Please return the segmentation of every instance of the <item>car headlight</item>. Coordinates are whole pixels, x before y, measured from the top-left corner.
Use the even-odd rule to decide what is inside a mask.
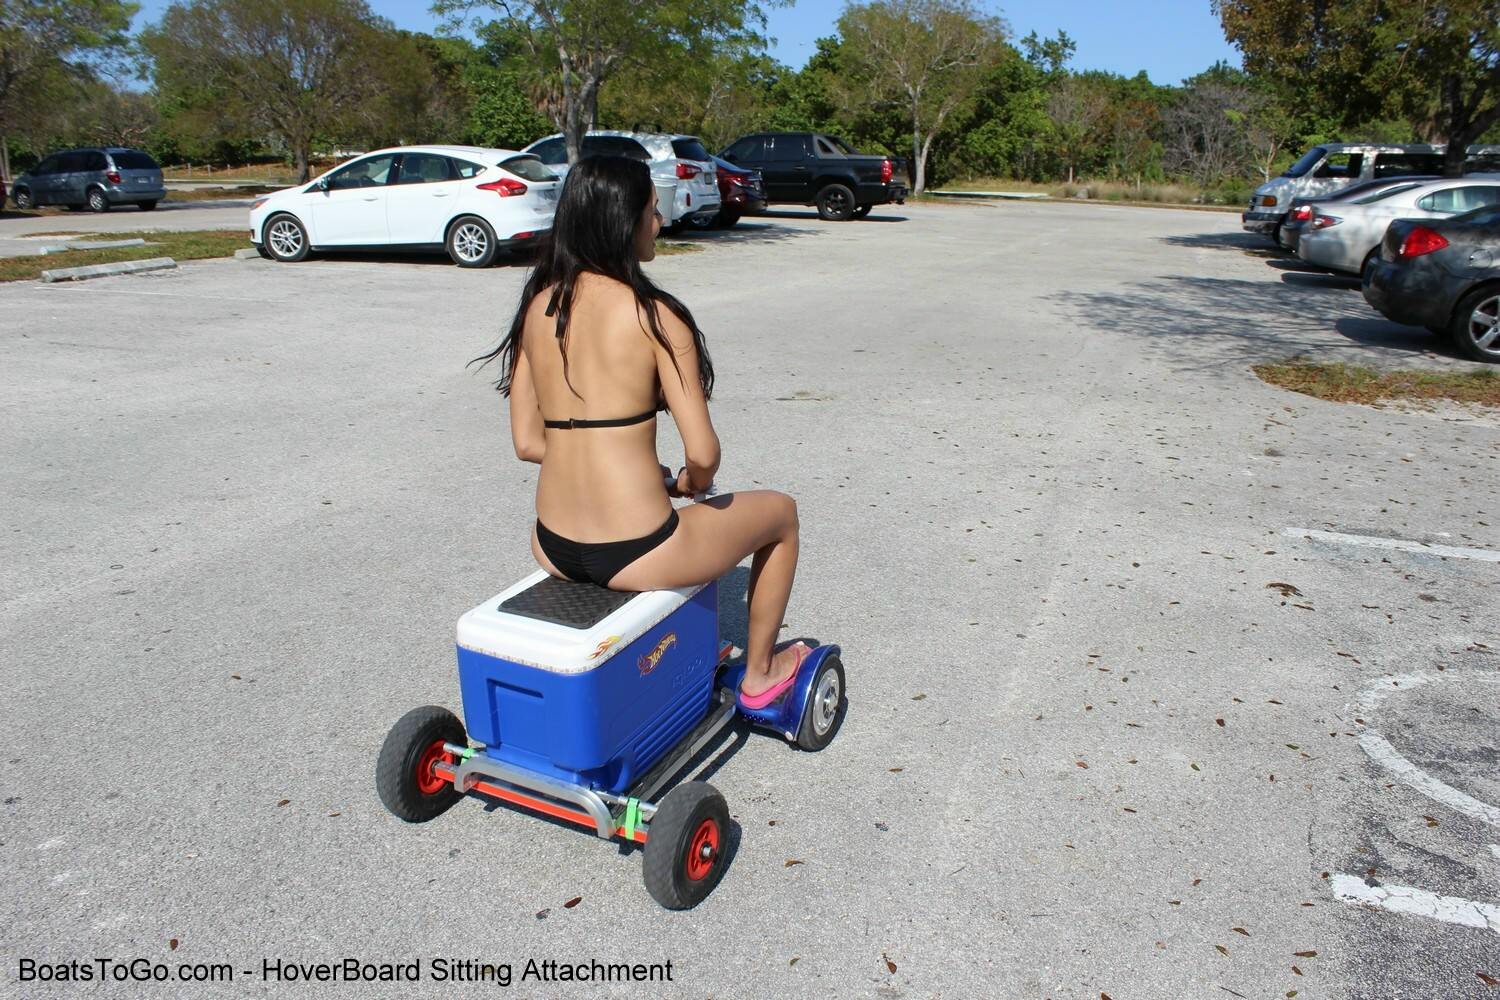
[[[262,207],[268,200],[265,196],[257,199],[253,202],[250,211],[255,211]]]

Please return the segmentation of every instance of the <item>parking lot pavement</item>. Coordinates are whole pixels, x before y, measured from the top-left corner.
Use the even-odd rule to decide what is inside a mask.
[[[1198,998],[1207,997],[1480,998],[1500,971],[1496,931],[1473,923],[1500,900],[1495,758],[1497,573],[1500,430],[1476,415],[1337,406],[1258,382],[1247,364],[1289,356],[1469,368],[1427,336],[1377,319],[1349,283],[1291,272],[1239,234],[1234,215],[1033,203],[892,208],[843,226],[783,212],[648,267],[695,311],[720,373],[712,408],[724,448],[721,488],[781,487],[798,497],[803,548],[787,631],[843,644],[850,710],[833,746],[812,756],[756,734],[728,744],[712,777],[739,825],[737,852],[719,889],[693,912],[661,912],[642,888],[638,854],[504,808],[466,801],[424,827],[394,821],[373,795],[374,757],[390,723],[418,703],[458,706],[451,644],[456,616],[535,568],[527,548],[535,470],[512,458],[502,401],[465,362],[493,344],[515,307],[524,271],[383,260],[189,262],[175,272],[62,287],[0,285],[0,438],[8,455],[0,570],[5,716],[0,818],[7,870],[3,964],[103,955],[233,964],[236,994],[294,995],[261,982],[264,959],[406,961],[442,956],[500,963],[673,960],[673,985],[524,988],[535,996]],[[743,616],[733,576],[722,600],[727,637],[742,640]],[[90,996],[173,996],[173,987],[107,984]],[[341,986],[341,997],[409,997],[410,986]],[[669,421],[661,421],[662,460],[681,456]]]
[[[0,241],[46,232],[106,233],[145,230],[183,231],[233,229],[249,230],[249,209],[254,199],[229,199],[209,202],[162,202],[151,213],[122,205],[104,213],[66,211],[44,215],[22,215],[13,211],[0,211]]]

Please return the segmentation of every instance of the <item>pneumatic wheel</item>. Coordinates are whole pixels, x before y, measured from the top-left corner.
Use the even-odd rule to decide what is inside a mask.
[[[273,259],[280,262],[297,262],[305,259],[309,251],[309,242],[306,228],[294,217],[287,214],[281,214],[273,217],[265,224],[262,241]]]
[[[840,658],[835,654],[830,654],[821,663],[811,685],[808,704],[803,714],[796,741],[797,745],[804,750],[817,752],[831,743],[841,725],[845,704],[845,678]]]
[[[819,191],[816,197],[816,205],[820,218],[829,221],[845,221],[851,218],[856,208],[853,192],[845,185],[833,183],[827,185]]]
[[[138,202],[138,208],[142,211],[153,211],[157,206],[157,201],[153,200]]]
[[[1449,331],[1450,338],[1455,347],[1467,357],[1475,361],[1500,363],[1500,288],[1492,285],[1465,296],[1458,304],[1454,312]]]
[[[496,236],[490,225],[478,216],[461,216],[449,228],[446,240],[446,250],[453,262],[461,267],[482,268],[490,266],[497,254]]]
[[[13,194],[15,207],[20,210],[30,210],[36,207],[31,192],[27,189],[17,189]]]
[[[692,908],[708,896],[720,881],[726,869],[730,819],[726,802],[720,793],[706,782],[692,781],[673,788],[661,801],[649,824],[643,869],[645,885],[653,898],[665,908],[675,910]]]
[[[96,187],[89,190],[87,196],[87,206],[91,212],[99,213],[108,212],[111,206],[103,190]]]
[[[462,797],[449,781],[435,772],[434,767],[439,761],[454,764],[453,755],[444,749],[444,742],[462,746],[467,744],[464,726],[447,708],[424,706],[412,710],[402,717],[388,733],[379,755],[376,774],[376,786],[381,801],[392,814],[407,822],[426,822],[443,813]]]
[[[874,205],[864,204],[866,205],[860,205],[854,209],[852,214],[854,218],[864,218],[869,215]]]

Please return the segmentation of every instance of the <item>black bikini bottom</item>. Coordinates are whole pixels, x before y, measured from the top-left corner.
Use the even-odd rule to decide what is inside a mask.
[[[542,551],[557,570],[576,582],[588,582],[604,586],[623,568],[664,542],[675,532],[679,522],[678,512],[674,509],[662,526],[652,533],[641,538],[601,543],[580,543],[565,538],[549,530],[538,520],[536,524],[537,540]]]

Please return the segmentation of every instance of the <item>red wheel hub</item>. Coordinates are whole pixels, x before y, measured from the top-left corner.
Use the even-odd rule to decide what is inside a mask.
[[[444,750],[444,741],[439,739],[428,746],[419,758],[416,769],[416,781],[418,790],[424,795],[433,795],[442,790],[447,783],[446,779],[435,772],[435,766],[438,762],[453,763],[452,756]]]
[[[685,860],[686,874],[690,880],[701,881],[711,873],[719,858],[720,830],[718,823],[713,818],[705,818],[699,825],[692,836]]]

